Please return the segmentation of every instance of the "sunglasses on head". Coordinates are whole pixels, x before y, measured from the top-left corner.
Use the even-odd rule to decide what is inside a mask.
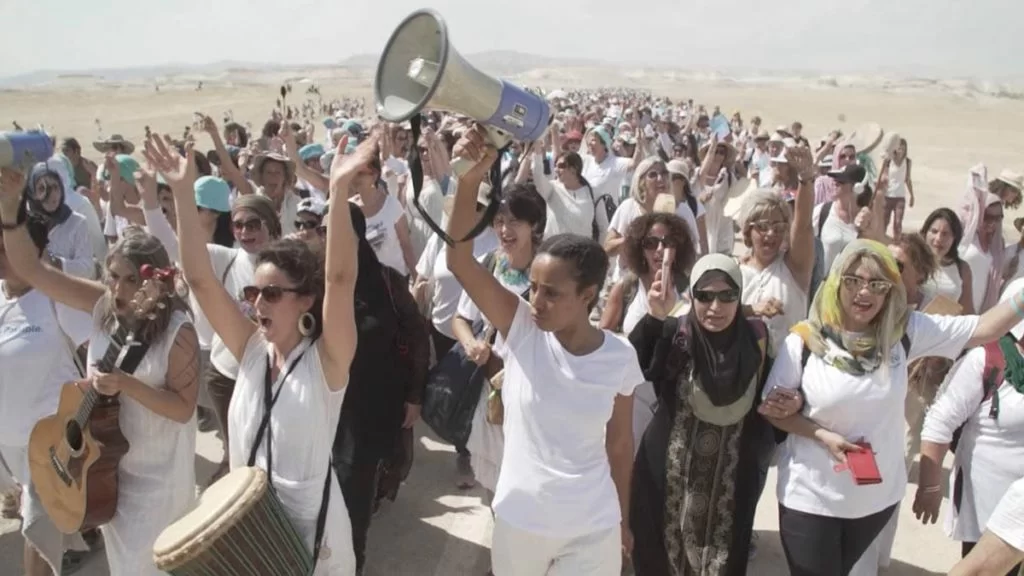
[[[676,248],[676,242],[671,238],[655,236],[647,236],[642,241],[642,248],[645,250],[654,250],[663,245],[666,248]]]
[[[272,304],[279,302],[286,292],[301,294],[300,290],[292,288],[288,288],[275,285],[268,285],[261,288],[256,286],[246,286],[242,288],[241,293],[242,298],[253,305],[260,296],[266,302]]]
[[[708,304],[716,300],[721,303],[731,303],[736,302],[739,298],[740,294],[738,289],[729,289],[720,291],[704,290],[694,290],[693,294],[693,298],[700,303]]]
[[[893,285],[889,280],[877,279],[868,280],[858,276],[848,275],[843,275],[842,280],[843,286],[852,291],[859,292],[866,286],[869,292],[875,295],[883,295],[888,293],[891,289]]]
[[[238,232],[242,231],[253,232],[261,230],[263,225],[262,220],[257,218],[246,220],[236,220],[232,221],[232,226],[234,231]]]

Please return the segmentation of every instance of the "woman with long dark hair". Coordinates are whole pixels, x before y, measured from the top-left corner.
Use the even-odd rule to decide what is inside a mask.
[[[603,204],[598,205],[594,190],[583,175],[583,160],[576,152],[562,152],[554,161],[555,178],[549,179],[543,171],[544,151],[543,143],[537,142],[533,148],[531,165],[534,184],[538,192],[547,204],[547,222],[544,232],[544,238],[563,233],[570,233],[591,237],[599,242],[608,229],[607,213]]]
[[[183,271],[212,327],[240,367],[228,414],[230,467],[255,466],[267,471],[287,516],[313,555],[317,575],[336,574],[351,576],[355,571],[350,522],[337,480],[330,467],[331,452],[356,346],[353,296],[357,273],[356,241],[350,216],[343,206],[350,183],[358,173],[366,173],[375,152],[375,141],[365,142],[352,156],[337,156],[331,173],[331,205],[328,224],[326,263],[301,240],[288,239],[270,243],[256,258],[253,283],[241,290],[255,313],[256,323],[241,310],[215,274],[198,233],[198,215],[194,200],[195,171],[190,146],[184,159],[162,140],[152,136],[146,143],[145,156],[171,185],[177,202]],[[268,398],[266,388],[276,391]]]

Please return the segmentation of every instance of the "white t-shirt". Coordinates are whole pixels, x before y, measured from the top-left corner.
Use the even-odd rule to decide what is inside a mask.
[[[366,238],[376,253],[381,263],[394,269],[404,276],[409,272],[405,262],[401,246],[394,226],[405,216],[403,208],[398,199],[390,195],[386,195],[382,206],[374,216],[366,216]]]
[[[449,338],[455,339],[451,326],[452,319],[456,313],[460,297],[463,291],[458,281],[447,268],[445,244],[438,235],[432,235],[416,267],[417,275],[432,283],[432,309],[431,318],[433,326],[442,334]],[[479,260],[489,252],[498,249],[499,242],[492,228],[488,227],[473,240],[473,254]],[[442,221],[442,226],[447,225]]]
[[[839,518],[860,518],[880,511],[902,500],[907,478],[905,460],[904,402],[907,392],[907,362],[925,356],[957,358],[978,324],[978,316],[936,316],[913,312],[908,320],[907,331],[911,345],[908,359],[899,341],[890,350],[888,376],[884,366],[865,376],[852,376],[828,364],[812,353],[801,375],[802,338],[791,333],[781,345],[764,389],[764,397],[776,386],[801,390],[805,398],[804,416],[853,442],[863,439],[871,444],[882,479],[881,484],[857,486],[848,471],[834,472],[835,462],[825,447],[815,440],[791,434],[782,445],[778,460],[777,498],[781,505],[801,512]]]
[[[824,270],[826,274],[831,270],[832,264],[836,258],[849,243],[857,239],[859,235],[857,228],[852,223],[848,224],[842,221],[837,215],[835,204],[830,206],[830,210],[820,232],[818,227],[820,212],[825,204],[820,204],[813,210],[812,221],[816,234],[820,237],[824,251]]]
[[[989,280],[989,272],[992,265],[992,255],[981,251],[974,243],[959,247],[961,259],[967,263],[971,271],[972,283],[972,292],[974,311],[977,313],[983,313],[982,307]]]
[[[1024,552],[1024,477],[1014,482],[1002,497],[987,524],[987,530],[991,532],[1013,547],[1020,551]]]
[[[217,280],[222,281],[225,289],[230,296],[237,301],[239,306],[247,316],[251,315],[251,307],[241,296],[242,287],[253,285],[257,254],[250,254],[240,248],[229,248],[214,244],[208,244],[207,247]],[[195,326],[201,347],[211,349],[211,363],[221,374],[233,378],[237,377],[238,361],[215,332],[196,301],[191,303],[195,312]]]
[[[610,195],[612,199],[617,201],[622,197],[621,190],[626,179],[629,174],[632,163],[632,158],[617,157],[613,154],[609,153],[602,163],[598,163],[593,156],[583,155],[583,165],[582,174],[592,187],[596,199],[606,194]]]
[[[38,290],[32,290],[18,298],[8,299],[0,290],[0,410],[0,445],[16,447],[27,445],[31,431],[38,420],[56,412],[62,384],[80,378],[64,333],[78,346],[88,340],[92,327],[91,315],[53,302]]]
[[[597,350],[584,356],[572,356],[561,346],[553,333],[540,330],[532,320],[530,304],[519,298],[518,308],[506,339],[505,378],[503,388],[505,448],[493,506],[496,516],[518,529],[546,537],[572,538],[616,527],[622,518],[605,446],[606,426],[612,414],[614,400],[619,395],[632,395],[635,388],[644,381],[635,351],[626,339],[604,330],[604,342]]]
[[[104,228],[103,232],[105,237],[115,237],[120,239],[125,229],[131,225],[131,222],[122,216],[112,216],[109,203],[105,202],[100,202],[104,212]]]

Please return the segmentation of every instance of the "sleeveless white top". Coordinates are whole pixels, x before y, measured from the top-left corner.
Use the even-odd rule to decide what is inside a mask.
[[[188,423],[178,423],[158,415],[125,394],[121,394],[119,425],[130,447],[120,462],[118,470],[119,489],[116,514],[110,523],[102,527],[111,576],[163,576],[164,572],[157,570],[153,558],[153,544],[162,531],[190,509],[195,499],[195,479],[194,460],[197,425],[194,414]],[[184,312],[175,311],[163,335],[151,344],[133,376],[152,388],[164,388],[170,350],[181,327],[192,323]],[[103,357],[110,343],[109,335],[100,327],[106,300],[104,296],[98,301],[93,313],[93,326],[88,349],[88,364],[92,373],[94,364]]]
[[[926,302],[938,294],[958,303],[962,294],[963,282],[957,263],[951,263],[951,264],[939,267],[933,276],[923,283],[921,287],[926,296]]]
[[[896,199],[906,197],[907,192],[906,181],[909,159],[904,159],[902,163],[898,164],[894,161],[890,161],[888,175],[888,187],[886,191],[886,197]]]
[[[746,305],[754,305],[768,298],[775,298],[782,302],[783,313],[764,321],[770,335],[769,342],[773,351],[781,344],[795,324],[807,318],[808,314],[808,296],[805,290],[800,289],[785,260],[786,252],[780,252],[776,259],[768,266],[760,271],[748,265],[741,264],[740,268],[743,275],[743,284],[742,303]]]
[[[317,346],[305,338],[287,357],[284,366],[289,367],[304,349],[301,359],[283,383],[284,388],[271,412],[270,422],[257,452],[255,466],[267,470],[267,436],[273,436],[273,469],[270,474],[273,485],[290,520],[305,542],[309,550],[313,550],[316,522],[321,503],[326,473],[331,475],[331,488],[323,546],[329,550],[329,554],[322,553],[314,572],[316,576],[351,576],[355,574],[355,560],[352,545],[350,520],[337,478],[329,464],[345,391],[332,391],[327,384]],[[250,337],[240,364],[239,374],[229,408],[229,455],[231,469],[246,466],[264,410],[264,381],[270,344],[258,330]],[[275,393],[278,389],[283,371],[271,388]]]

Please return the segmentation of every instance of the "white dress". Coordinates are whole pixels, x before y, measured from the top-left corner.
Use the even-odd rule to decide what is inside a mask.
[[[740,266],[743,277],[743,288],[742,303],[752,306],[767,298],[775,298],[782,302],[783,314],[764,320],[770,336],[769,341],[772,352],[784,341],[792,326],[808,317],[808,296],[805,289],[800,288],[786,262],[785,253],[780,253],[772,263],[762,270],[744,264]]]
[[[293,525],[312,552],[317,518],[320,508],[326,474],[331,473],[331,488],[322,554],[313,573],[317,576],[350,576],[356,573],[349,516],[336,476],[330,468],[330,457],[346,389],[331,391],[327,384],[317,346],[305,338],[288,357],[284,366],[290,366],[300,353],[306,351],[284,383],[285,387],[273,408],[269,426],[257,452],[255,466],[266,470],[267,436],[273,437],[273,460],[272,483]],[[232,469],[246,466],[263,412],[264,381],[270,345],[260,332],[255,332],[246,344],[228,414],[230,465]],[[276,391],[281,383],[275,382],[272,390]]]
[[[178,423],[158,415],[126,395],[121,394],[119,425],[131,448],[120,462],[118,472],[119,488],[116,514],[109,524],[102,527],[111,576],[158,576],[164,574],[155,567],[153,559],[153,543],[162,531],[190,509],[195,499],[195,476],[194,461],[196,437],[196,420],[194,416],[186,423]],[[185,313],[178,311],[173,313],[165,333],[151,344],[143,360],[133,373],[133,377],[153,388],[164,388],[169,354],[180,328],[191,323]],[[105,296],[98,301],[93,313],[93,327],[88,348],[88,366],[92,366],[101,359],[110,344],[110,340],[100,321],[106,300]]]

